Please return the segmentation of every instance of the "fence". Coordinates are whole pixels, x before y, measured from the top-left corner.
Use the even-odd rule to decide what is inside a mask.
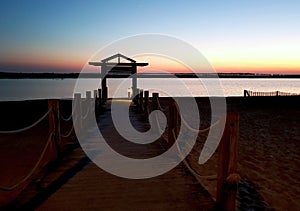
[[[225,130],[218,148],[219,159],[218,163],[217,184],[217,195],[216,199],[218,204],[225,210],[235,210],[235,201],[237,189],[235,188],[240,178],[237,172],[237,148],[239,121],[239,115],[236,113],[228,113],[225,120],[225,116],[221,119],[213,124],[209,127],[201,130],[189,127],[188,123],[180,116],[176,102],[172,100],[169,102],[167,107],[163,108],[160,103],[158,93],[153,93],[151,101],[149,98],[149,91],[140,91],[135,101],[147,117],[152,110],[159,110],[167,114],[167,127],[163,137],[169,147],[177,143],[176,141],[180,127],[180,123],[184,124],[189,130],[195,132],[199,135],[208,131],[213,127],[217,126],[219,121],[226,121]],[[63,139],[69,138],[74,132],[74,127],[84,128],[89,126],[82,124],[82,120],[88,118],[100,109],[104,102],[101,98],[101,90],[92,92],[94,93],[94,98],[91,97],[91,92],[87,90],[85,99],[81,99],[81,94],[75,94],[74,97],[72,113],[67,118],[60,114],[59,104],[59,100],[48,100],[48,110],[38,121],[27,127],[12,131],[0,131],[0,134],[12,134],[25,131],[33,127],[38,124],[47,117],[49,122],[49,137],[38,159],[32,169],[20,181],[13,185],[9,186],[0,186],[0,190],[9,191],[16,189],[26,182],[35,173],[47,151],[50,144],[54,144],[57,154],[57,158],[61,157],[61,151],[64,145]],[[200,174],[184,159],[182,160],[195,177],[207,177]],[[66,132],[62,134],[62,126],[63,122],[69,122],[73,122],[72,127]],[[157,123],[156,126],[158,130],[162,131],[156,118]],[[177,146],[178,151],[181,155],[181,149]],[[96,107],[90,107],[93,103]],[[77,115],[73,115],[75,111]]]
[[[103,102],[101,99],[101,90],[98,90],[98,96],[96,89],[94,92],[94,100],[91,96],[91,92],[89,91],[86,92],[86,98],[84,99],[81,98],[81,94],[75,94],[74,96],[73,109],[70,115],[66,118],[60,111],[60,100],[52,99],[48,101],[48,110],[36,121],[32,124],[26,127],[19,129],[8,131],[0,131],[0,134],[5,134],[6,136],[12,134],[17,134],[28,131],[36,126],[48,118],[49,135],[47,140],[38,158],[32,168],[28,172],[28,174],[24,175],[21,180],[12,185],[8,186],[0,185],[0,190],[5,191],[12,191],[20,187],[28,181],[33,175],[41,165],[42,160],[50,149],[53,144],[55,147],[56,155],[54,159],[60,159],[62,156],[62,151],[64,147],[70,139],[75,140],[74,126],[81,127],[87,126],[82,124],[82,120],[95,113],[93,111],[99,111]],[[90,108],[92,103],[96,104],[95,105],[95,110]],[[73,115],[76,111],[78,115]],[[45,165],[51,161],[49,159]],[[68,126],[67,130],[63,131]],[[91,101],[95,100],[95,102]]]
[[[221,209],[228,210],[235,210],[236,204],[235,206],[236,201],[237,185],[240,180],[240,177],[237,172],[237,148],[239,124],[239,114],[235,113],[229,113],[218,121],[210,125],[210,127],[203,129],[199,129],[191,128],[185,120],[180,116],[178,107],[175,101],[171,98],[166,107],[161,106],[158,93],[153,93],[151,101],[149,98],[149,92],[145,91],[143,95],[138,95],[139,102],[141,102],[140,107],[148,117],[152,110],[161,110],[167,117],[167,126],[165,132],[160,127],[157,119],[157,124],[152,126],[156,127],[162,134],[163,139],[167,142],[167,146],[170,147],[175,143],[177,147],[180,156],[182,156],[180,147],[178,146],[176,141],[179,131],[181,122],[189,130],[199,135],[207,132],[212,128],[217,126],[221,120],[225,122],[225,129],[217,151],[218,151],[218,170],[217,175],[202,175],[195,170],[186,159],[182,158],[183,162],[190,172],[197,178],[205,178],[209,179],[213,178],[217,178],[217,193],[216,200],[217,204]]]
[[[295,93],[283,92],[279,91],[267,92],[261,92],[248,90],[244,90],[244,97],[259,96],[300,96],[300,94]]]

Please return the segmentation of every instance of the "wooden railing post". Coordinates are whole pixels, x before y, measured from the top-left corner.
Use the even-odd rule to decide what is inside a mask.
[[[82,103],[81,94],[79,93],[75,93],[74,96],[75,100],[74,98],[74,103],[73,107],[75,108],[74,112],[75,122],[73,122],[74,126],[80,130],[82,127],[82,114],[81,101]]]
[[[91,99],[91,91],[86,91],[86,99],[89,100]]]
[[[97,90],[93,90],[93,96],[96,101],[97,98]]]
[[[146,113],[148,109],[149,97],[149,91],[147,90],[145,91],[144,92],[144,101],[143,108],[144,106],[144,110]]]
[[[168,146],[170,147],[175,143],[177,134],[177,124],[178,112],[176,104],[176,102],[171,99],[171,102],[169,104],[169,115],[167,120],[168,122]],[[173,133],[174,130],[174,135]],[[175,138],[174,136],[175,133]]]
[[[101,89],[98,89],[98,99],[99,105],[98,103],[99,106],[99,110],[102,104],[102,93]]]
[[[50,100],[48,100],[48,109],[51,109],[51,111],[49,114],[49,132],[50,134],[53,133],[53,137],[52,135],[55,144],[57,155],[59,158],[61,153],[60,146],[61,148],[60,143],[61,143],[60,138],[60,127],[59,108],[59,100],[53,99]]]
[[[103,102],[104,105],[106,103],[108,96],[108,87],[103,87],[102,94],[103,92],[102,96]]]
[[[157,110],[158,108],[159,93],[152,93],[152,98],[153,110]]]
[[[99,100],[97,94],[97,90],[94,90],[93,94],[94,100],[94,109],[97,114],[98,112],[98,104]]]
[[[142,111],[143,109],[143,104],[144,98],[143,91],[144,90],[140,89],[139,96],[139,106],[141,109]]]
[[[237,155],[238,151],[237,149],[238,141],[239,121],[239,117],[238,113],[231,112],[227,114],[225,129],[219,147],[219,156],[217,190],[217,203],[223,210],[230,211],[235,210],[236,206],[236,199],[237,185],[241,177],[237,173]]]
[[[132,101],[135,105],[139,105],[139,95],[140,89],[136,88],[133,94],[133,97]]]

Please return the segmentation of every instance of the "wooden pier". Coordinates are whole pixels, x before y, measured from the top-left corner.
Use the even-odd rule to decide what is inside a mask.
[[[68,209],[75,210],[85,210],[89,209],[98,210],[189,210],[214,210],[215,203],[209,194],[187,170],[182,163],[168,173],[154,178],[135,180],[121,178],[110,174],[101,169],[94,164],[90,162],[79,172],[54,193],[45,201],[40,204],[37,210],[64,210]],[[122,151],[127,151],[127,155],[136,156],[144,156],[139,149],[126,144],[117,144],[123,141],[111,131],[115,130],[111,121],[109,109],[110,103],[106,104],[106,112],[101,117],[101,125],[99,122],[99,128],[102,134],[108,138],[112,145]],[[148,126],[146,122],[141,121],[142,115],[135,112],[131,109],[130,113],[133,125],[142,130]],[[148,147],[149,152],[157,151],[161,151],[161,145],[155,144]],[[123,100],[118,103],[132,103],[129,100],[125,101]],[[82,152],[78,151],[79,155],[83,156]]]

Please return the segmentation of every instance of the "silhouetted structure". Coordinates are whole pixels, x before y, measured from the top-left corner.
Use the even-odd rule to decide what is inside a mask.
[[[102,97],[105,101],[107,98],[107,85],[106,81],[107,77],[111,76],[112,75],[118,75],[125,78],[132,76],[132,87],[133,95],[134,97],[137,93],[137,79],[136,75],[137,71],[137,66],[146,66],[149,64],[147,63],[138,63],[134,60],[119,53],[102,60],[100,61],[102,62],[89,62],[90,65],[96,66],[100,66],[101,68],[101,76],[102,80],[101,84],[102,92]],[[117,58],[117,62],[113,62],[111,61]],[[128,62],[121,62],[121,59],[123,59]]]

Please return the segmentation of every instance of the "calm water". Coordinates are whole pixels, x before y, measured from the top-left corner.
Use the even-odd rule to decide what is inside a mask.
[[[300,79],[231,79],[228,78],[219,80],[219,86],[214,79],[179,79],[180,81],[176,79],[138,79],[138,87],[151,92],[156,91],[160,92],[161,96],[165,96],[169,94],[180,96],[218,96],[222,95],[227,96],[242,96],[244,89],[256,91],[279,91],[296,93],[300,93]],[[84,97],[85,95],[85,91],[97,89],[99,87],[100,83],[98,79],[81,79],[81,87],[75,88],[76,79],[0,79],[0,101],[34,99],[61,98],[71,98],[74,92],[81,92]],[[127,79],[108,79],[109,97],[126,97],[128,92],[128,87],[131,87],[131,81]]]

